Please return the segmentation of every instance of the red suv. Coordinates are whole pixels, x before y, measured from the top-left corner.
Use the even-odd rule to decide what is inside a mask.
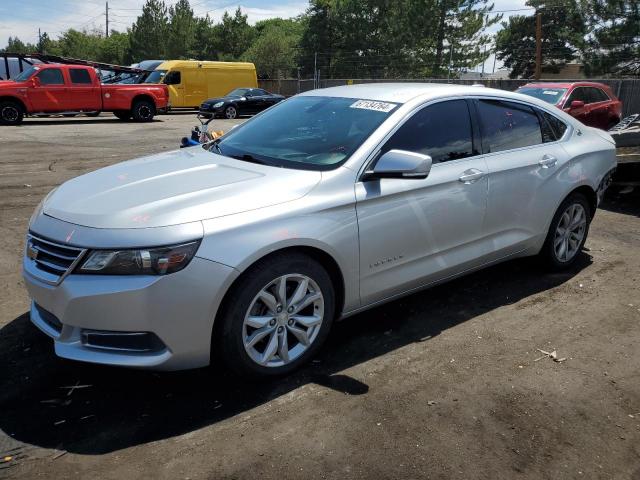
[[[519,88],[517,92],[543,100],[560,108],[586,125],[607,130],[619,122],[622,116],[622,103],[613,93],[610,87],[600,83],[590,82],[546,83],[530,83]]]

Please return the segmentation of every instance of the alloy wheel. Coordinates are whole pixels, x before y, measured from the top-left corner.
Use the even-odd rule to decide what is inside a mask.
[[[229,106],[225,111],[225,115],[227,119],[235,119],[237,115],[237,111],[234,106]]]
[[[6,122],[12,123],[18,120],[20,114],[17,108],[11,105],[3,107],[1,114],[1,118]]]
[[[276,278],[260,290],[251,303],[243,321],[242,336],[245,350],[254,362],[263,367],[279,367],[290,363],[304,353],[314,342],[320,331],[324,316],[324,297],[316,282],[308,276],[300,274],[288,274]]]
[[[554,252],[558,260],[562,262],[568,262],[578,253],[585,235],[587,224],[587,216],[584,207],[578,203],[573,203],[563,213],[558,223],[554,236]]]

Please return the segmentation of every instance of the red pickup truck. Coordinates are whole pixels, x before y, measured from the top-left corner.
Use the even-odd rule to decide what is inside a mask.
[[[169,94],[166,84],[121,84],[103,85],[92,67],[62,64],[37,64],[24,71],[10,81],[0,81],[0,124],[9,125],[19,125],[25,116],[58,113],[65,114],[111,112],[120,119],[125,120],[132,118],[137,121],[151,121],[157,112],[167,111],[169,104]]]

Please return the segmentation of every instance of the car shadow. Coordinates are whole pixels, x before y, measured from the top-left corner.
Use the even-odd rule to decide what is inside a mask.
[[[616,188],[612,187],[608,190],[606,195],[599,206],[602,209],[613,212],[640,217],[640,184],[632,189]]]
[[[368,394],[368,385],[340,372],[413,343],[427,341],[448,329],[495,309],[553,288],[567,281],[591,263],[591,257],[584,251],[571,271],[550,274],[542,272],[532,258],[510,261],[384,305],[335,324],[326,345],[311,363],[286,378],[259,382],[237,378],[218,367],[181,372],[161,373],[104,367],[61,360],[54,355],[51,340],[30,324],[26,313],[12,321],[0,330],[0,397],[0,429],[18,441],[46,448],[55,448],[82,454],[101,454],[190,432],[221,421],[273,400],[305,384],[313,383],[351,395]]]
[[[137,122],[133,120],[121,120],[113,116],[107,116],[103,117],[97,117],[91,118],[87,117],[75,118],[52,118],[48,119],[28,118],[24,120],[24,122],[18,127],[29,127],[47,125],[79,125],[94,124],[99,125],[119,123],[123,124],[127,123],[138,124],[164,122],[161,118],[156,117],[150,122]]]

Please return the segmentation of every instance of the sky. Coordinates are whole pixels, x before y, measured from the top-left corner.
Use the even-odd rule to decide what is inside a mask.
[[[24,42],[36,43],[38,38],[38,29],[48,33],[50,37],[55,38],[62,32],[70,28],[81,30],[99,29],[105,31],[105,0],[0,0],[0,49],[5,46],[9,36],[17,36]],[[190,2],[196,14],[203,16],[206,12],[217,22],[226,9],[232,13],[239,5],[252,24],[260,20],[277,17],[286,18],[297,16],[305,11],[308,6],[308,0],[245,0],[240,2],[228,0],[191,0]],[[109,8],[110,28],[123,31],[132,24],[140,13],[145,0],[109,0]],[[525,0],[494,0],[495,6],[494,10],[517,10],[526,8]],[[532,15],[532,10],[504,12],[505,17],[516,14]],[[486,63],[485,70],[491,71],[493,64],[493,56]],[[494,32],[499,29],[499,25],[494,25],[489,31]],[[169,6],[178,0],[164,0]]]

